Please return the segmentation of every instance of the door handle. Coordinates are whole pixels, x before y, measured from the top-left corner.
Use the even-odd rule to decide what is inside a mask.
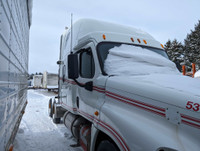
[[[76,100],[77,108],[79,108],[79,97],[76,97]]]

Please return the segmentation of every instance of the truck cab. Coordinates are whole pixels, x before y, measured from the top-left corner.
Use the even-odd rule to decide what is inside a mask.
[[[73,147],[80,146],[85,150],[133,150],[142,151],[147,150],[152,151],[199,150],[200,146],[199,142],[200,136],[200,115],[199,110],[200,104],[199,81],[191,78],[182,76],[176,68],[175,64],[170,61],[162,45],[146,32],[130,27],[106,22],[89,19],[82,19],[73,24],[73,28],[66,30],[61,37],[59,67],[59,90],[58,97],[49,101],[49,113],[56,123],[60,122],[60,118],[62,118],[66,127],[70,129],[73,135],[77,140],[77,144],[72,145]],[[192,90],[188,90],[188,85],[190,85]]]

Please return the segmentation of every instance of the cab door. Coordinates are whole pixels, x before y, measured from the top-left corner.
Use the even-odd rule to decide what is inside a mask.
[[[97,74],[95,66],[96,61],[95,63],[94,55],[95,47],[93,43],[90,43],[88,44],[80,50],[79,55],[79,77],[77,80],[82,84],[84,84],[88,82],[93,82],[94,85]],[[77,89],[77,95],[76,102],[78,111],[84,116],[88,116],[86,117],[88,118],[94,115],[95,109],[96,108],[97,96],[95,92],[96,91],[91,91],[87,90],[83,87],[78,86]],[[90,120],[92,120],[91,117]]]

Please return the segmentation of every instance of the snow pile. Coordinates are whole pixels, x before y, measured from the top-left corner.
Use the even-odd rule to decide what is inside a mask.
[[[196,78],[200,78],[200,70],[199,70],[195,73],[194,77]]]
[[[177,69],[175,64],[166,58],[159,54],[155,52],[149,50],[145,48],[135,46],[127,45],[121,45],[121,46],[110,49],[106,60],[105,61],[104,67],[105,71],[108,75],[143,75],[155,73],[179,74],[179,71]]]
[[[22,119],[20,126],[14,142],[14,151],[81,151],[81,147],[75,148],[70,147],[71,144],[76,144],[75,140],[72,136],[70,131],[61,123],[62,124],[54,124],[51,119],[48,115],[48,100],[55,95],[46,91],[34,90],[29,90],[28,93],[28,104],[26,108],[26,111]]]

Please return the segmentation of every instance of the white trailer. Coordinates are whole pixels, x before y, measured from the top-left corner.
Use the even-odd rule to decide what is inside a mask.
[[[199,151],[200,147],[200,80],[184,76],[177,70],[175,64],[170,61],[162,45],[147,33],[133,28],[105,22],[87,19],[83,19],[76,22],[73,27],[63,33],[61,37],[60,51],[59,70],[59,90],[58,97],[49,100],[49,114],[57,124],[62,117],[66,126],[77,140],[77,144],[71,146],[82,146],[83,150],[98,151],[127,151],[131,150],[136,151]]]
[[[42,88],[42,79],[43,75],[34,75],[33,78],[33,87],[36,88]]]
[[[29,30],[31,23],[31,14],[32,0],[0,0],[0,151],[8,150],[12,150],[12,143],[14,139],[23,114],[27,103],[28,71],[28,65],[29,43]]]
[[[54,91],[58,89],[58,74],[52,73],[50,73],[46,71],[43,73],[42,82],[42,86],[44,89],[48,89],[48,91]]]

